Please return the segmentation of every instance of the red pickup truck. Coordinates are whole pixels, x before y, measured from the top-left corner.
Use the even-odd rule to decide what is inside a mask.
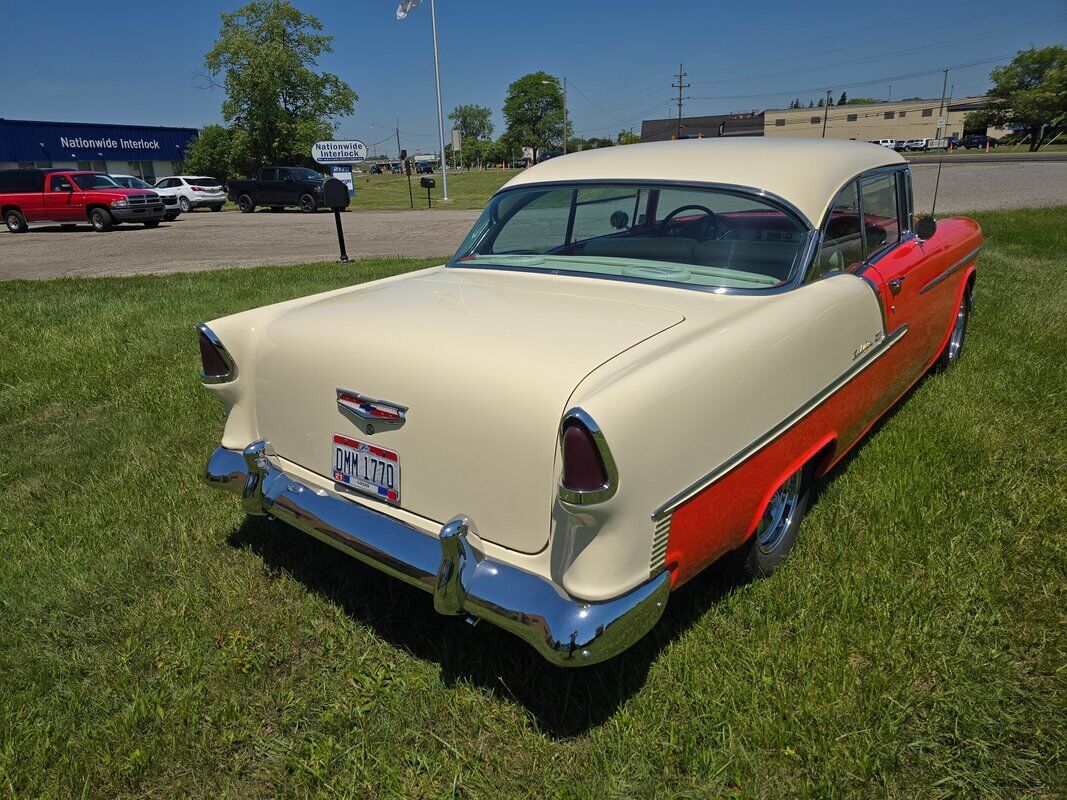
[[[125,222],[140,223],[150,228],[157,226],[164,215],[164,205],[158,194],[152,191],[124,188],[104,173],[62,169],[0,170],[0,211],[9,230],[16,233],[27,231],[27,223],[46,221],[59,223],[65,228],[87,222],[97,231],[106,231],[114,225]]]

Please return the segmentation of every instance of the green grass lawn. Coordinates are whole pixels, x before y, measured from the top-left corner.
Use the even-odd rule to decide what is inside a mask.
[[[987,237],[966,353],[953,372],[925,380],[819,489],[793,556],[771,579],[740,585],[713,571],[676,592],[654,632],[621,658],[583,671],[556,671],[518,640],[493,628],[435,615],[430,596],[398,583],[281,524],[241,516],[236,499],[202,486],[199,472],[221,433],[220,406],[198,387],[195,321],[434,263],[382,261],[145,277],[0,283],[0,528],[0,798],[547,797],[741,797],[1048,798],[1064,796],[1065,532],[1065,343],[1067,207],[980,214]]]

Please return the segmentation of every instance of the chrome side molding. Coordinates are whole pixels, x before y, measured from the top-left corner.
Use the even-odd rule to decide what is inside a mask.
[[[979,246],[973,250],[964,257],[921,287],[918,294],[923,294],[941,283],[949,277],[956,271],[977,257],[983,246]]]

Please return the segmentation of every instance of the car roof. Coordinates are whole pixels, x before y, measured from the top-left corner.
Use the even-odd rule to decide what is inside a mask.
[[[868,170],[907,163],[901,155],[880,145],[864,142],[792,137],[731,137],[654,142],[595,149],[556,157],[530,167],[510,180],[504,188],[547,182],[590,181],[652,181],[698,183],[703,182],[750,188],[777,196],[792,205],[813,227],[817,226],[839,190],[853,177]]]

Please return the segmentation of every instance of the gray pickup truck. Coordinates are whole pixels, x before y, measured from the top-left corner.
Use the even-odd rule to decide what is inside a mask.
[[[304,213],[312,213],[322,205],[324,177],[314,170],[302,167],[286,167],[270,166],[261,168],[256,178],[232,180],[228,184],[228,197],[237,204],[242,213],[251,213],[259,206],[267,206],[273,211],[280,211],[286,207],[299,207]]]

